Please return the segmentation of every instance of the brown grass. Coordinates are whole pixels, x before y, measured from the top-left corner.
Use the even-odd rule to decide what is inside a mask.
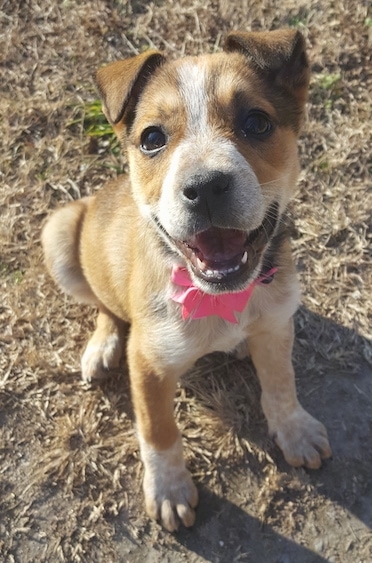
[[[370,63],[372,28],[366,2],[354,0],[317,1],[223,0],[105,1],[3,0],[0,4],[1,99],[0,278],[0,406],[0,491],[1,495],[0,550],[4,561],[144,561],[146,556],[161,561],[220,561],[262,561],[243,544],[224,541],[203,548],[203,533],[209,538],[208,518],[201,516],[200,544],[193,546],[189,535],[179,542],[148,522],[142,512],[141,471],[133,425],[125,367],[96,388],[85,390],[79,381],[79,358],[94,320],[92,312],[61,295],[44,271],[39,241],[41,228],[48,212],[60,204],[96,191],[126,164],[108,138],[87,135],[87,105],[98,98],[91,79],[99,65],[156,46],[171,57],[220,49],[224,34],[231,28],[254,29],[296,26],[306,35],[313,69],[307,122],[299,145],[303,170],[293,209],[297,229],[294,247],[304,294],[303,307],[296,317],[297,335],[295,361],[305,402],[325,403],[329,413],[338,412],[317,390],[337,384],[337,374],[358,374],[372,358],[370,340],[370,293],[372,285],[370,249],[372,194],[371,131],[372,70]],[[185,378],[176,400],[176,414],[184,433],[187,458],[200,486],[238,506],[282,536],[315,550],[316,530],[306,531],[306,522],[335,508],[331,501],[325,506],[314,482],[303,471],[288,472],[267,436],[258,402],[259,392],[250,364],[216,354],[201,361]],[[372,545],[361,530],[352,547],[345,547],[341,530],[322,552],[336,561],[370,560]],[[359,462],[366,468],[372,439],[367,433]],[[348,506],[345,500],[342,518],[346,518]],[[344,468],[355,474],[351,461]]]

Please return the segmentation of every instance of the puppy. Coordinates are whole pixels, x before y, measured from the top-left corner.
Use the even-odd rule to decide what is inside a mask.
[[[159,52],[151,50],[130,59],[112,63],[98,71],[97,83],[106,116],[127,152],[130,173],[110,182],[96,195],[69,204],[52,214],[43,231],[42,240],[48,269],[62,289],[80,300],[98,307],[97,327],[82,357],[82,380],[90,381],[109,368],[118,366],[123,350],[123,322],[131,324],[126,350],[142,460],[144,465],[144,491],[147,513],[171,531],[194,523],[198,494],[184,462],[181,437],[172,412],[177,379],[203,355],[216,351],[230,352],[246,341],[262,387],[262,406],[270,431],[290,465],[317,468],[331,453],[325,428],[302,408],[297,399],[291,356],[293,337],[293,315],[299,303],[299,291],[284,219],[287,205],[295,186],[299,168],[296,144],[307,95],[309,72],[303,36],[295,30],[252,33],[231,32],[221,53],[169,61]]]

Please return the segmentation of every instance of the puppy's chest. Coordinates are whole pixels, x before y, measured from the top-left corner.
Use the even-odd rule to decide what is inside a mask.
[[[247,325],[242,318],[236,325],[213,316],[196,326],[191,325],[191,330],[193,330],[197,339],[200,340],[204,334],[207,341],[208,353],[217,351],[226,352],[232,351],[247,335]]]
[[[248,307],[239,317],[239,322],[235,324],[222,319],[215,315],[210,316],[200,319],[182,319],[181,308],[178,303],[168,303],[167,313],[153,328],[153,336],[152,340],[157,349],[157,354],[162,357],[164,363],[186,369],[202,356],[216,351],[229,352],[233,350],[247,337],[248,327],[252,320],[252,315]]]

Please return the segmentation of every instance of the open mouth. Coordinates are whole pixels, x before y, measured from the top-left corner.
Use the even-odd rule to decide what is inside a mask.
[[[190,266],[195,276],[205,281],[226,286],[241,281],[246,281],[257,266],[264,250],[275,230],[278,219],[278,205],[275,201],[269,208],[261,225],[256,229],[248,233],[241,230],[215,227],[211,227],[183,241],[173,241]]]
[[[248,252],[245,248],[247,236],[244,231],[232,229],[224,229],[216,227],[212,227],[207,230],[193,236],[189,240],[177,243],[178,248],[190,263],[195,274],[207,281],[218,282],[229,277],[233,277],[246,267],[248,262]]]

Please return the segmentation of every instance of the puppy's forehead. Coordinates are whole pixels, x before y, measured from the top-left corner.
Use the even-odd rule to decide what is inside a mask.
[[[175,69],[178,79],[178,85],[184,101],[191,105],[195,100],[200,98],[200,91],[203,91],[206,98],[199,101],[207,101],[212,102],[217,99],[223,101],[230,99],[238,89],[251,90],[249,86],[252,81],[253,75],[248,66],[244,57],[238,54],[231,54],[219,53],[221,54],[203,56],[196,58],[188,58],[181,60]]]
[[[188,127],[193,130],[197,129],[206,125],[208,113],[207,109],[208,95],[208,67],[204,58],[203,60],[186,60],[179,67],[176,73],[180,96],[184,104],[187,116]]]
[[[261,92],[260,81],[255,72],[249,66],[245,57],[237,53],[232,54],[220,53],[212,55],[205,55],[197,57],[188,57],[165,64],[159,71],[155,80],[149,84],[148,93],[152,101],[150,109],[147,99],[146,115],[156,120],[155,114],[159,113],[159,121],[164,116],[173,118],[182,116],[190,129],[201,129],[220,108],[227,108],[233,104],[238,93],[243,94],[251,107],[259,106],[263,109],[271,110],[272,106],[264,97]]]

